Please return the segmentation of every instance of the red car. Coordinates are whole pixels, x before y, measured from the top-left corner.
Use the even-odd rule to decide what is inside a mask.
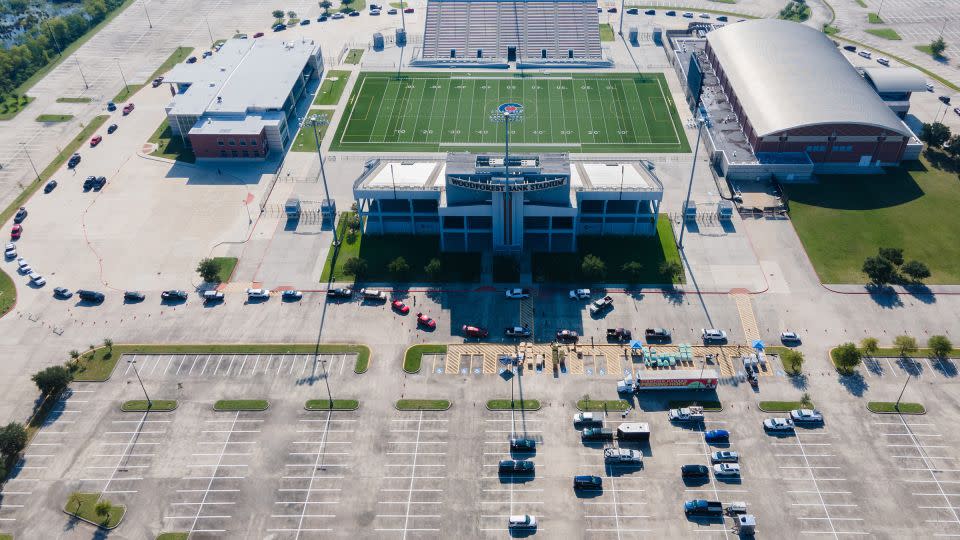
[[[414,8],[407,8],[403,10],[405,14],[406,13],[414,13]]]
[[[262,32],[258,32],[253,35],[253,38],[259,38],[264,36],[264,33]]]
[[[410,310],[409,306],[405,305],[401,300],[394,300],[391,305],[394,310],[404,315],[408,314]]]
[[[417,313],[417,322],[418,324],[430,329],[436,329],[436,323],[433,319],[426,315],[422,313]]]
[[[90,142],[90,146],[93,147],[97,146],[102,140],[102,136],[98,135],[97,135],[92,138]]]
[[[123,115],[127,115],[134,110],[135,106],[133,103],[128,103],[123,109]]]
[[[466,337],[481,338],[486,338],[488,335],[488,331],[485,329],[480,327],[468,325],[462,325],[462,331]]]
[[[22,233],[22,225],[18,224],[16,224],[12,226],[11,233],[11,239],[15,240],[20,238]]]

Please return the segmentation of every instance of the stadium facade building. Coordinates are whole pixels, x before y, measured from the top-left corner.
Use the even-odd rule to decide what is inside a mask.
[[[324,69],[320,46],[311,40],[280,41],[261,39],[233,39],[226,41],[218,52],[200,62],[178,64],[164,77],[164,83],[172,83],[173,99],[165,108],[172,133],[181,137],[199,159],[263,159],[272,151],[283,152],[293,138],[297,126],[295,115],[298,102],[307,95],[310,83],[319,79]]]
[[[353,191],[365,234],[439,235],[442,251],[491,251],[502,254],[518,254],[522,252],[568,252],[576,250],[578,235],[654,235],[664,188],[648,162],[619,162],[599,160],[571,161],[567,154],[511,155],[507,164],[502,155],[450,153],[444,161],[387,159],[370,162],[364,172],[354,183]]]
[[[474,67],[507,68],[512,61],[519,67],[532,68],[559,67],[611,67],[613,62],[604,58],[600,42],[598,13],[596,0],[534,0],[530,1],[486,0],[429,0],[421,54],[410,64],[420,67]]]
[[[713,28],[702,37],[694,32],[666,31],[665,51],[681,77],[691,110],[705,120],[705,139],[715,170],[732,179],[756,179],[773,177],[787,181],[808,179],[814,173],[877,173],[885,166],[896,166],[903,160],[916,159],[923,145],[843,55],[826,35],[809,26],[777,19],[758,19]]]
[[[880,97],[898,117],[904,118],[909,111],[910,99],[913,92],[927,92],[925,77],[916,69],[911,67],[900,67],[896,68],[888,67],[871,68],[863,68],[863,75],[865,79],[874,89]]]

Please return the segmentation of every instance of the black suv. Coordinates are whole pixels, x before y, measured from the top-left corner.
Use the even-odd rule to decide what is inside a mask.
[[[534,462],[525,460],[501,460],[498,466],[498,470],[500,473],[511,474],[530,474],[534,473],[535,467]]]
[[[103,188],[107,181],[105,177],[102,176],[98,177],[92,176],[88,176],[85,180],[83,184],[83,190],[94,190],[98,191]]]
[[[169,301],[185,301],[188,296],[187,292],[180,290],[166,290],[161,293],[162,300]]]
[[[327,296],[330,298],[336,298],[341,299],[352,298],[353,294],[352,289],[348,288],[336,288],[334,289],[329,289],[327,292]]]
[[[124,296],[124,300],[132,302],[139,302],[144,300],[145,296],[142,292],[136,291],[125,291]]]
[[[681,468],[681,476],[684,478],[705,478],[709,477],[709,468],[704,465],[683,465]]]
[[[602,478],[598,476],[582,475],[574,476],[573,483],[573,488],[576,490],[602,490]]]
[[[84,301],[95,303],[102,303],[105,298],[104,294],[96,291],[86,290],[80,290],[76,291],[77,296]]]
[[[79,153],[75,153],[69,158],[68,163],[68,168],[74,168],[80,163],[81,159],[81,157]]]
[[[515,437],[510,439],[509,442],[510,450],[517,452],[533,452],[536,448],[536,442],[534,439],[526,438],[519,438]]]

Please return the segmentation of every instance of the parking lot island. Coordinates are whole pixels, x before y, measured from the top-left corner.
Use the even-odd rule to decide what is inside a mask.
[[[447,400],[435,399],[401,399],[396,402],[395,406],[397,410],[404,411],[443,411],[451,408],[451,402]]]
[[[631,405],[626,401],[621,399],[615,400],[597,400],[588,398],[584,398],[577,401],[576,405],[578,410],[589,412],[612,411],[622,412],[628,409]]]
[[[898,404],[894,402],[876,402],[872,401],[867,403],[867,409],[871,412],[878,414],[900,414],[923,415],[927,412],[924,406],[919,403],[915,403],[901,402]]]
[[[408,373],[413,374],[418,373],[421,368],[422,356],[425,354],[446,354],[447,350],[447,345],[415,345],[408,348],[404,356],[403,370]]]
[[[351,399],[336,399],[332,400],[322,399],[318,399],[314,400],[308,400],[305,404],[305,409],[309,411],[318,411],[331,410],[350,411],[359,409],[360,404],[359,400]]]
[[[174,411],[178,406],[177,400],[149,400],[132,400],[124,402],[121,406],[122,412],[165,412]]]
[[[492,410],[526,410],[533,411],[538,410],[542,407],[540,401],[536,399],[525,399],[521,400],[505,399],[490,399],[486,405],[487,409]]]
[[[101,495],[97,493],[88,493],[76,492],[71,494],[64,508],[64,512],[81,520],[101,528],[109,530],[119,526],[125,514],[126,508],[121,505],[111,505],[108,501],[101,499]],[[103,502],[107,503],[105,507],[99,508]]]
[[[266,410],[269,406],[269,401],[261,399],[234,399],[232,400],[218,400],[214,405],[214,411],[261,411]]]

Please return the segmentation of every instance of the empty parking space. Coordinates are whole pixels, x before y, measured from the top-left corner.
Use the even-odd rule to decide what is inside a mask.
[[[869,378],[886,377],[900,378],[909,376],[921,379],[942,380],[955,378],[958,373],[954,360],[946,359],[922,357],[916,358],[902,358],[880,357],[878,358],[867,358],[863,360],[865,376]]]
[[[178,381],[208,378],[237,378],[252,379],[273,378],[297,381],[316,377],[318,373],[324,371],[323,364],[330,375],[336,377],[352,372],[356,359],[355,354],[256,354],[229,354],[129,354],[122,356],[126,363],[120,363],[117,371],[125,376],[133,376],[132,360],[136,362],[140,376],[145,380],[174,380]]]

